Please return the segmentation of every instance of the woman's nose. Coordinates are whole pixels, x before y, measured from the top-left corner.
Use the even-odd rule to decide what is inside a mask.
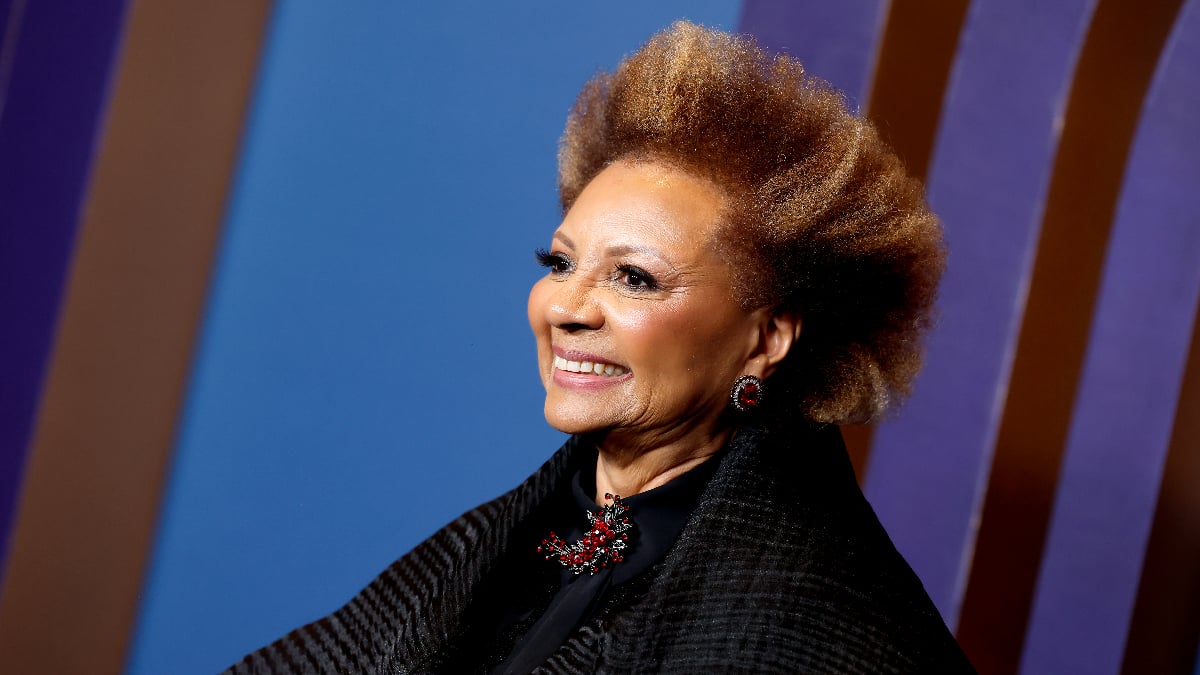
[[[594,296],[594,288],[578,278],[577,277],[560,282],[547,307],[547,320],[551,325],[568,330],[579,330],[596,329],[603,325],[603,314]]]

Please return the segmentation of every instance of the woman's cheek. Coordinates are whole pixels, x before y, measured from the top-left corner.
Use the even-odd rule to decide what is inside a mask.
[[[627,330],[645,333],[670,333],[677,330],[688,328],[689,321],[686,315],[675,303],[667,302],[653,302],[641,301],[638,305],[613,310],[613,315],[619,317],[620,324]]]
[[[536,282],[531,288],[527,304],[527,318],[534,333],[540,341],[543,331],[548,327],[545,316],[545,305],[548,290],[546,286],[549,280],[543,277]]]

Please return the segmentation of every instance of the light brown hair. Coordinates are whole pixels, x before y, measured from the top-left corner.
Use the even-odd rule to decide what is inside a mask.
[[[681,21],[655,36],[611,73],[599,74],[584,86],[568,119],[559,150],[559,191],[564,213],[599,171],[616,161],[658,161],[714,180],[727,195],[722,247],[736,271],[738,300],[746,307],[768,306],[796,312],[802,319],[802,335],[769,383],[776,413],[824,422],[843,423],[877,418],[892,401],[907,394],[921,363],[921,337],[928,327],[945,256],[940,225],[926,205],[920,183],[911,177],[871,124],[848,111],[842,96],[821,80],[807,76],[801,64],[785,56],[768,57],[747,37],[719,32]]]

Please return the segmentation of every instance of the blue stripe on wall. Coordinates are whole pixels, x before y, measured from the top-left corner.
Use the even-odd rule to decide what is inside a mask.
[[[554,189],[556,140],[577,89],[599,68],[609,68],[676,17],[732,30],[740,3],[672,1],[638,8],[595,3],[500,9],[482,2],[465,14],[461,5],[283,3],[276,9],[181,431],[129,673],[211,673],[303,622],[333,610],[391,561],[455,515],[513,486],[547,457],[562,440],[541,418],[542,395],[523,309],[528,288],[538,274],[530,252],[547,241],[558,219]]]

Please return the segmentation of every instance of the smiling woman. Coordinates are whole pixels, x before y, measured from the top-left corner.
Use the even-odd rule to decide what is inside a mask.
[[[968,672],[972,671],[917,579],[890,542],[855,483],[836,424],[876,416],[906,391],[919,365],[920,343],[942,266],[941,228],[925,206],[922,192],[867,123],[848,114],[840,97],[784,56],[771,61],[748,40],[680,22],[584,89],[568,121],[560,155],[560,191],[565,217],[538,259],[548,270],[529,293],[528,318],[536,339],[548,423],[573,436],[541,469],[510,493],[468,512],[396,562],[342,609],[246,657],[232,672],[528,673],[767,672]]]
[[[732,381],[747,373],[764,380],[785,356],[800,326],[793,314],[774,314],[763,307],[747,313],[732,293],[732,269],[716,247],[726,205],[717,185],[682,171],[649,162],[616,162],[601,172],[580,195],[555,234],[553,250],[540,256],[551,272],[534,286],[529,299],[529,319],[538,343],[539,364],[547,391],[545,414],[551,426],[569,433],[603,433],[603,448],[597,468],[596,491],[632,495],[662,485],[713,454],[728,441],[732,426],[722,423]],[[622,376],[600,376],[554,365],[559,361],[612,364]]]

